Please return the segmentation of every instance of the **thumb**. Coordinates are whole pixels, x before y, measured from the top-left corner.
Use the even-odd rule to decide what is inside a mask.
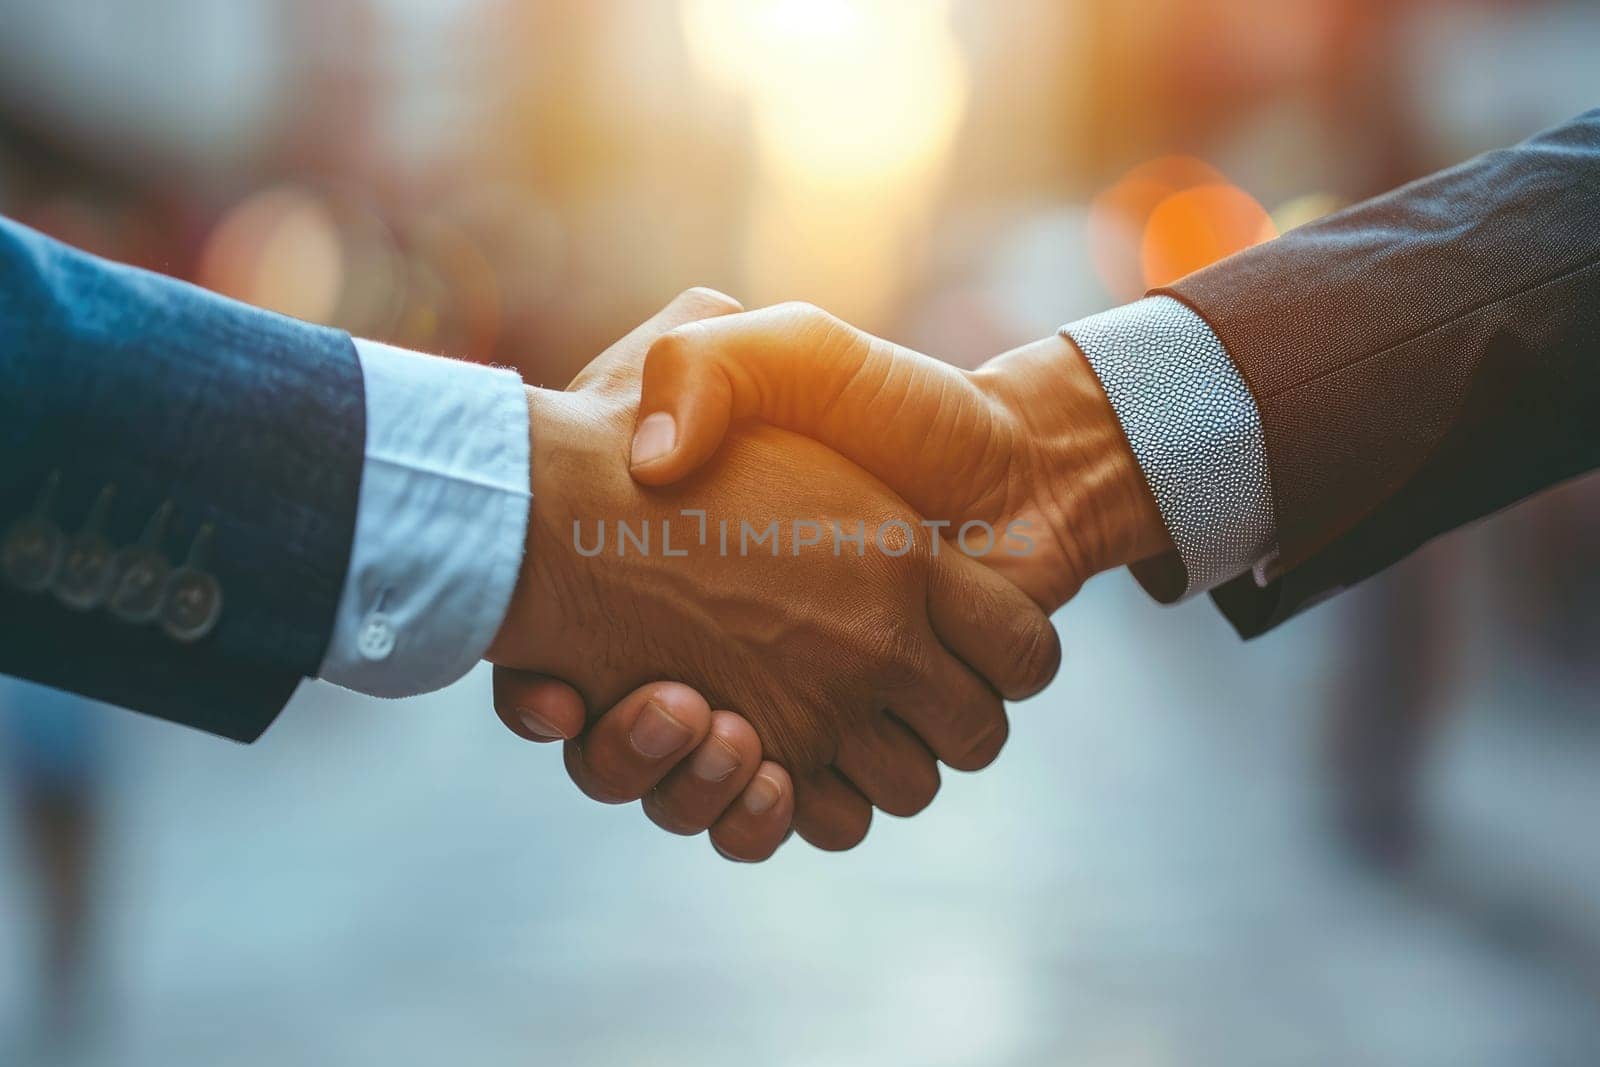
[[[496,712],[509,729],[528,740],[544,742],[574,738],[583,730],[586,719],[585,704],[580,694],[564,681],[535,672],[517,670],[496,666],[493,671],[493,701]]]
[[[654,340],[644,362],[637,424],[632,447],[631,467],[634,478],[645,485],[669,485],[698,469],[718,450],[732,421],[751,417],[828,442],[821,420],[828,414],[850,423],[851,412],[834,410],[852,380],[873,357],[870,337],[810,305],[787,304],[681,325]]]

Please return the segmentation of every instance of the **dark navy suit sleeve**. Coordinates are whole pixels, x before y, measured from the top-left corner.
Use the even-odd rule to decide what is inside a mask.
[[[317,671],[326,649],[350,554],[363,459],[365,406],[359,361],[349,336],[237,303],[169,278],[99,260],[0,218],[0,550],[0,671],[245,741],[260,735],[304,677]]]
[[[1429,539],[1600,464],[1600,115],[1597,109],[1516,146],[1490,153],[1289,233],[1194,274],[1165,289],[1204,317],[1237,365],[1259,407],[1276,510],[1280,576],[1263,590],[1247,575],[1213,592],[1228,618],[1247,636],[1267,630],[1307,606],[1388,566]]]

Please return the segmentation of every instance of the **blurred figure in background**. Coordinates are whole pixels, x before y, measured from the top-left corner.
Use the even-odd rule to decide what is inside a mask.
[[[13,803],[34,892],[30,907],[38,919],[34,944],[39,976],[34,1039],[52,1047],[70,1039],[87,1016],[97,960],[93,959],[97,919],[95,885],[101,841],[101,797],[104,772],[103,710],[74,695],[0,676],[0,751],[6,752],[4,791]]]

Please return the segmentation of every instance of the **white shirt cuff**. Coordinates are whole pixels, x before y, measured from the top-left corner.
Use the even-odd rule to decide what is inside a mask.
[[[1150,569],[1135,568],[1135,575],[1162,600],[1181,599],[1255,569],[1257,582],[1267,577],[1277,558],[1275,509],[1262,425],[1255,399],[1223,345],[1202,317],[1175,298],[1157,295],[1062,326],[1061,332],[1075,343],[1098,376],[1158,506],[1185,573],[1176,581],[1157,580]]]
[[[402,697],[441,688],[463,676],[484,654],[501,624],[520,569],[530,505],[528,408],[524,388],[516,373],[417,353],[358,338],[355,343],[363,372],[367,413],[365,456],[349,569],[320,678],[373,696]]]

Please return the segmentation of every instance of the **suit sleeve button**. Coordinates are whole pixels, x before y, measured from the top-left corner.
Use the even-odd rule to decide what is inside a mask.
[[[55,595],[62,604],[74,610],[90,611],[100,607],[109,595],[115,578],[113,567],[114,548],[104,533],[116,493],[115,486],[105,485],[97,496],[81,529],[67,540],[62,564],[53,581]]]
[[[161,611],[161,624],[164,631],[175,640],[184,643],[197,642],[211,632],[220,617],[222,606],[222,590],[214,576],[189,566],[183,566],[172,571],[165,585]]]
[[[76,534],[68,541],[62,565],[55,578],[54,587],[57,599],[67,607],[82,611],[90,611],[102,605],[109,594],[114,577],[112,564],[113,548],[105,538],[94,532]]]
[[[40,516],[31,516],[21,520],[12,526],[0,551],[6,581],[24,592],[40,592],[50,587],[59,569],[64,553],[65,536],[54,523]]]
[[[362,625],[357,644],[358,650],[363,657],[369,660],[378,661],[385,659],[393,652],[397,640],[394,625],[386,616],[376,611],[367,616]]]
[[[108,612],[123,621],[136,624],[151,622],[161,614],[164,586],[171,568],[166,559],[156,552],[138,547],[119,551],[113,568],[116,578],[108,603]]]
[[[173,567],[160,550],[174,509],[170,500],[161,505],[148,521],[138,544],[120,550],[114,559],[113,570],[115,578],[106,609],[115,617],[132,624],[149,623],[159,618],[163,607],[165,585]]]

